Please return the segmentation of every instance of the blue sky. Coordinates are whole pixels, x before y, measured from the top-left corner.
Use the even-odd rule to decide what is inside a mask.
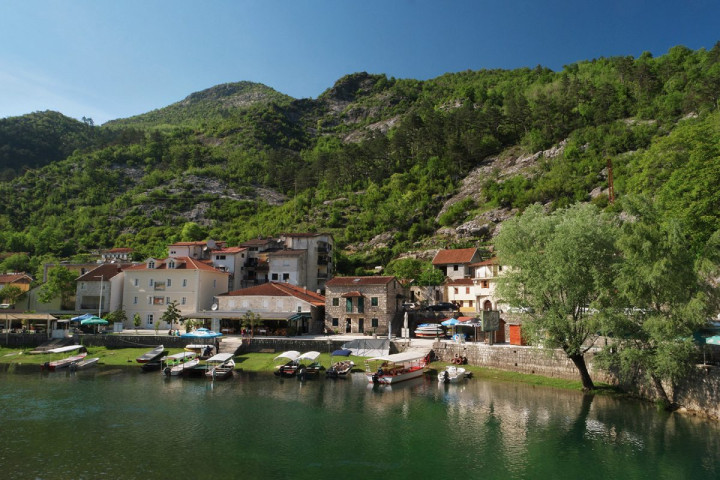
[[[136,115],[177,102],[191,93],[222,83],[246,80],[259,82],[297,98],[315,98],[345,74],[364,71],[402,78],[430,79],[448,72],[479,69],[533,67],[539,64],[557,70],[570,63],[604,56],[639,55],[646,50],[659,57],[674,45],[710,49],[720,38],[720,3],[716,0],[553,0],[314,0],[196,0],[5,0],[0,5],[0,118],[44,110],[56,110],[74,118],[91,117],[99,124],[111,119]]]

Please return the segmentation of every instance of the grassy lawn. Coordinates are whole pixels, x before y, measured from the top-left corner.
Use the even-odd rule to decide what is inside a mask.
[[[473,378],[509,382],[515,382],[539,386],[571,390],[582,390],[582,385],[580,381],[568,380],[494,369],[469,365],[463,365],[467,370],[473,373]],[[105,347],[88,347],[88,357],[100,357],[99,364],[110,366],[137,366],[135,359],[151,348],[134,348],[109,349]],[[47,362],[57,360],[71,356],[75,352],[52,354],[44,354],[32,355],[28,353],[31,349],[12,348],[0,347],[0,363],[31,364],[41,365]],[[251,372],[261,372],[270,373],[274,371],[275,364],[274,359],[280,352],[274,353],[248,353],[235,356],[236,369]],[[351,357],[334,357],[333,361],[344,359],[352,360],[355,364],[354,372],[364,371],[365,357],[349,356]],[[614,387],[606,384],[596,383],[597,389],[595,393],[606,394],[614,394],[621,393]],[[430,366],[429,374],[433,376],[450,364],[440,362],[433,362]],[[319,358],[320,363],[326,368],[330,367],[331,361],[330,354],[322,353]],[[166,348],[168,355],[181,352],[182,348]]]

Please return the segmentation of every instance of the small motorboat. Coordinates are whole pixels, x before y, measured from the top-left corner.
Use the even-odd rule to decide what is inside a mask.
[[[438,382],[447,384],[452,383],[458,383],[462,381],[467,377],[467,373],[465,368],[454,366],[456,365],[446,366],[446,369],[438,374]]]
[[[394,354],[377,357],[366,360],[366,375],[369,382],[375,384],[394,384],[422,376],[425,368],[430,359],[431,355],[412,351]]]
[[[87,368],[95,365],[99,361],[99,357],[94,357],[92,358],[86,358],[80,361],[71,363],[69,367],[71,371],[74,371]]]
[[[320,356],[320,352],[314,351],[310,351],[304,353],[297,358],[298,365],[296,374],[299,380],[304,380],[309,377],[318,377],[322,366],[317,360]]]
[[[164,345],[160,345],[142,355],[136,359],[137,362],[142,364],[155,361],[159,359],[163,355],[164,351]]]
[[[42,368],[46,368],[51,371],[58,369],[69,367],[73,363],[79,362],[87,356],[87,352],[55,361],[47,362],[43,364]]]
[[[205,375],[207,378],[215,380],[223,380],[233,376],[235,365],[233,358],[233,354],[229,353],[219,353],[207,360],[207,368]]]
[[[183,374],[184,370],[192,369],[199,364],[200,360],[196,356],[195,352],[189,352],[185,351],[180,353],[168,356],[166,360],[167,365],[163,371],[166,376],[177,376]]]
[[[348,349],[341,349],[331,352],[331,367],[326,372],[326,378],[343,378],[347,377],[355,365],[353,361],[347,359],[339,361],[333,363],[333,357],[339,356],[342,357],[347,357],[351,355],[352,351]]]
[[[289,377],[293,376],[297,374],[298,364],[297,360],[301,353],[297,351],[286,351],[277,356],[274,360],[276,364],[274,370],[274,374],[278,376]]]
[[[414,332],[416,337],[425,338],[437,338],[445,336],[445,330],[443,326],[439,324],[429,323],[431,324],[422,324],[417,327]]]

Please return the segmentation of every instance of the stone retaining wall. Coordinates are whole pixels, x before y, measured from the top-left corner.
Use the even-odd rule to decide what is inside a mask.
[[[135,347],[142,348],[148,347],[152,348],[160,344],[167,348],[183,348],[189,344],[214,344],[213,339],[202,339],[165,335],[98,335],[84,334],[77,336],[78,342],[86,346],[105,346],[109,348],[131,348]]]
[[[290,350],[294,350],[302,352],[310,351],[314,350],[323,353],[328,353],[341,348],[343,344],[347,343],[348,339],[340,340],[332,340],[333,337],[328,337],[329,341],[324,339],[320,340],[304,340],[300,337],[297,339],[291,338],[271,338],[255,337],[251,340],[245,338],[237,353],[242,353],[259,352],[263,350],[272,350],[279,353]]]

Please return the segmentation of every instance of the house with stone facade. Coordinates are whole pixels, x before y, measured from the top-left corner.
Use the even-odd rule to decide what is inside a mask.
[[[189,257],[169,257],[164,259],[149,258],[143,263],[126,268],[123,289],[123,307],[128,319],[125,328],[133,328],[133,318],[136,313],[140,315],[142,328],[154,328],[155,322],[160,320],[168,305],[175,300],[182,315],[186,315],[203,310],[210,310],[215,297],[228,291],[228,273],[219,270],[203,261]],[[167,323],[161,322],[159,328],[164,329],[171,328]]]
[[[388,329],[399,330],[402,313],[401,306],[404,296],[403,288],[394,276],[364,276],[362,277],[334,277],[326,283],[325,326],[327,330],[342,333],[363,333],[370,332],[387,335]]]
[[[201,314],[206,318],[219,319],[222,330],[228,333],[240,333],[242,326],[242,321],[248,312],[259,315],[263,325],[258,328],[258,332],[279,335],[284,335],[291,332],[298,334],[307,333],[322,333],[324,324],[325,297],[307,289],[283,282],[271,282],[226,293],[217,296],[212,311]]]

